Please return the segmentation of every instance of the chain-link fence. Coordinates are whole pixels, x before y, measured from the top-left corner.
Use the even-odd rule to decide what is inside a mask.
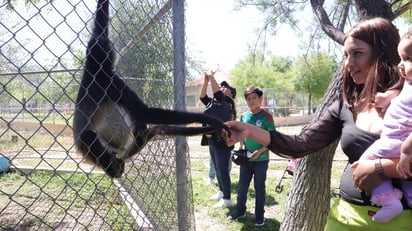
[[[97,168],[84,162],[83,158],[75,152],[73,145],[72,128],[73,110],[81,76],[86,45],[91,33],[96,1],[77,0],[55,1],[2,1],[0,8],[0,230],[195,230],[190,175],[186,140],[161,137],[152,141],[126,165],[125,174],[117,180],[110,179]],[[117,46],[120,56],[118,70],[121,76],[147,104],[158,107],[184,109],[185,90],[184,39],[184,0],[112,0],[111,5],[110,37]],[[10,168],[3,168],[5,162],[10,164]]]
[[[263,88],[259,86],[263,92],[263,98],[261,107],[265,109],[269,112],[275,117],[303,116],[310,115],[315,112],[317,105],[321,101],[317,100],[309,102],[309,95],[305,93],[301,92],[293,91],[288,91],[280,89],[268,88]],[[188,110],[192,111],[201,112],[204,110],[204,105],[199,101],[200,95],[200,86],[196,86],[197,88],[192,86],[187,99],[187,106]],[[244,91],[249,87],[247,86],[234,86],[237,90],[238,94],[235,100],[236,102],[236,109],[238,117],[244,112],[249,111],[246,100],[243,95]]]
[[[275,117],[301,116],[305,115],[309,115],[313,113],[316,108],[317,102],[312,102],[309,109],[308,94],[301,92],[291,91],[287,91],[279,89],[269,88],[261,88],[263,92],[262,108],[266,109],[270,113]],[[243,94],[247,87],[242,87],[236,86],[237,90],[240,92],[238,97],[236,99],[237,106],[237,110],[238,116],[244,112],[249,110],[248,106]]]

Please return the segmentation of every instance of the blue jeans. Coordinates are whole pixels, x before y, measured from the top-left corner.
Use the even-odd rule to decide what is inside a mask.
[[[216,175],[216,169],[211,156],[213,155],[210,152],[210,156],[209,171],[209,178],[211,179],[215,179]],[[232,161],[229,160],[229,166],[228,171],[229,169],[229,173],[230,175],[232,165]]]
[[[211,138],[208,139],[209,145],[209,149],[212,161],[215,167],[216,172],[216,176],[218,184],[219,190],[223,192],[223,199],[231,199],[231,184],[229,164],[231,155],[231,148],[224,145],[219,145]]]
[[[250,161],[247,165],[240,166],[240,173],[238,187],[238,193],[236,209],[236,213],[241,214],[245,213],[246,211],[247,192],[252,178],[253,176],[254,182],[254,188],[256,193],[255,204],[255,211],[256,221],[260,223],[264,218],[264,208],[266,192],[265,191],[265,184],[268,166],[268,161],[258,161],[254,162]]]
[[[210,179],[214,179],[216,176],[216,171],[214,163],[212,159],[212,155],[210,152],[210,156],[209,171],[209,177]]]

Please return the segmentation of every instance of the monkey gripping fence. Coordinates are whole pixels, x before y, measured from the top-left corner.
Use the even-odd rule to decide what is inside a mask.
[[[0,158],[10,163],[10,170],[0,175],[0,230],[195,230],[188,152],[186,138],[159,138],[150,142],[145,148],[127,163],[124,176],[116,180],[110,179],[94,166],[86,164],[73,148],[72,125],[74,103],[79,85],[86,45],[91,32],[96,2],[83,0],[49,1],[1,1],[0,11]],[[111,0],[110,36],[119,50],[120,58],[118,68],[120,74],[145,102],[152,106],[185,110],[184,0]]]

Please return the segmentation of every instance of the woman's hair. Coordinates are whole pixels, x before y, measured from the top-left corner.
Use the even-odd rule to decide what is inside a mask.
[[[372,52],[370,62],[370,66],[367,78],[365,84],[359,85],[355,84],[346,67],[344,70],[343,77],[343,98],[345,102],[351,106],[357,105],[360,108],[364,108],[370,100],[374,99],[377,92],[384,92],[390,89],[401,89],[403,80],[398,73],[397,66],[400,61],[400,58],[397,52],[397,48],[400,38],[397,27],[389,20],[382,18],[374,18],[360,22],[352,27],[344,36],[344,42],[349,37],[360,40],[366,43],[370,46]]]

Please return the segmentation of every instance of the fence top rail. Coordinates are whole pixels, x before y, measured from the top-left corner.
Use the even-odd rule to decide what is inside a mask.
[[[0,76],[9,76],[18,75],[22,75],[27,74],[25,75],[42,74],[58,73],[67,72],[76,72],[83,71],[83,68],[78,68],[76,69],[68,69],[54,70],[36,71],[17,72],[10,72],[0,73]]]

